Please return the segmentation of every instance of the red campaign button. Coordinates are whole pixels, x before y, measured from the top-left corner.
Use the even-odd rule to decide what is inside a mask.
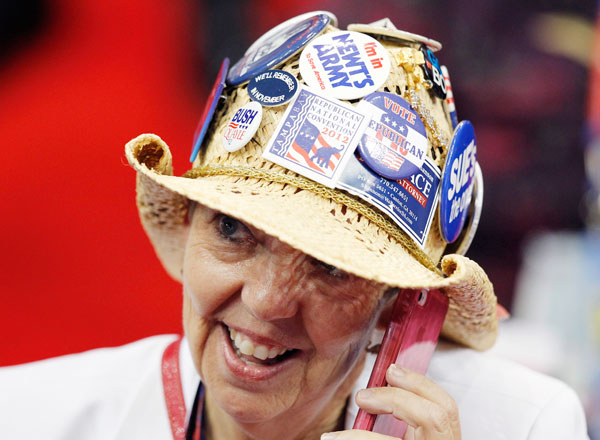
[[[222,63],[219,72],[206,102],[203,113],[198,124],[195,132],[192,152],[190,158],[190,162],[194,162],[199,152],[202,143],[215,111],[216,107],[225,85],[225,79],[229,65],[229,58],[225,58]]]

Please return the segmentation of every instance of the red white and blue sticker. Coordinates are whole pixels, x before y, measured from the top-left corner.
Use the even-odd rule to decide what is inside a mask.
[[[353,157],[353,153],[369,119],[369,115],[350,105],[327,96],[305,87],[301,86],[297,95],[288,105],[280,122],[263,153],[262,157],[333,189],[347,161]]]
[[[197,126],[194,136],[193,148],[190,158],[190,162],[194,162],[198,154],[209,125],[211,121],[225,85],[225,80],[229,65],[229,58],[225,58],[222,63],[204,108],[203,113]]]
[[[309,42],[320,34],[330,22],[330,18],[328,14],[319,13],[299,21],[292,19],[287,21],[284,26],[279,26],[259,39],[261,44],[253,44],[243,57],[231,68],[227,77],[227,85],[239,85],[249,80],[257,74],[273,68],[282,63],[299,51]]]
[[[425,79],[431,82],[434,93],[441,99],[446,99],[446,86],[441,68],[439,62],[431,50],[424,45],[421,45],[420,49],[424,56],[426,62],[422,65],[424,73]]]
[[[223,133],[222,143],[225,150],[229,152],[234,152],[244,147],[252,138],[260,126],[262,119],[262,107],[259,103],[252,101],[238,109],[228,124]]]
[[[442,180],[442,195],[440,205],[440,229],[442,236],[446,242],[451,243],[457,239],[465,223],[471,202],[477,159],[477,150],[474,129],[470,121],[462,121],[456,128],[447,154]]]
[[[442,65],[441,68],[446,87],[446,100],[447,108],[450,114],[452,126],[454,130],[458,124],[458,121],[453,93],[448,70],[446,66]]]
[[[306,84],[335,98],[347,100],[361,98],[375,91],[384,84],[390,74],[390,59],[387,51],[378,41],[367,35],[361,33],[349,31],[338,31],[325,34],[313,40],[303,51],[300,57],[300,70],[302,77]]]
[[[395,180],[404,178],[417,173],[423,164],[427,155],[428,142],[424,125],[419,116],[411,107],[409,103],[400,96],[385,92],[376,92],[369,95],[359,102],[358,108],[371,114],[371,119],[359,144],[358,151],[368,166],[378,174],[389,179]]]
[[[250,98],[264,106],[279,106],[289,101],[295,94],[298,90],[298,80],[291,74],[282,70],[269,70],[269,71],[261,73],[252,78],[249,83],[247,88]]]
[[[376,206],[385,213],[411,237],[420,247],[424,247],[437,208],[441,170],[428,157],[418,172],[405,179],[397,180],[389,180],[373,172],[360,158],[353,156],[346,166],[338,182],[338,187],[351,193]]]

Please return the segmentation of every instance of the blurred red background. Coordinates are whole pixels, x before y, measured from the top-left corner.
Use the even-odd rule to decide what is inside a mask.
[[[0,315],[0,331],[3,336],[0,364],[21,362],[109,344],[120,344],[155,333],[180,331],[180,289],[163,271],[140,226],[134,200],[134,174],[123,157],[123,145],[141,132],[157,132],[174,147],[177,169],[182,172],[195,123],[201,111],[203,79],[192,76],[191,4],[172,1],[167,9],[161,1],[60,1],[53,2],[40,33],[5,62],[0,72],[2,117],[0,121],[5,168],[0,189],[3,202]]]
[[[303,11],[328,8],[338,15],[341,26],[390,16],[400,28],[430,36],[448,44],[439,57],[450,67],[459,117],[471,119],[476,127],[486,183],[486,203],[480,237],[471,254],[488,271],[503,303],[510,306],[520,240],[531,228],[582,227],[577,208],[584,180],[579,148],[586,69],[536,49],[525,33],[533,13],[543,11],[535,1],[526,9],[517,1],[396,2],[383,0],[370,2],[367,11],[361,1],[309,1],[293,3],[282,0],[213,2],[172,1],[11,0],[2,5],[3,27],[13,30],[1,47],[0,70],[0,133],[5,167],[0,178],[2,249],[0,257],[0,332],[3,336],[0,366],[107,345],[117,345],[157,333],[180,332],[180,287],[165,274],[139,224],[134,199],[135,176],[123,157],[123,145],[142,132],[157,132],[172,148],[176,174],[185,172],[193,135],[210,84],[223,57],[229,55],[234,63],[251,41],[276,24]],[[557,171],[566,182],[547,203],[539,200],[539,188],[556,178]],[[569,6],[574,12],[591,15],[594,6],[574,0]],[[545,157],[550,152],[557,161],[568,160],[563,169]],[[549,11],[558,6],[544,2]],[[539,175],[542,165],[547,174]]]

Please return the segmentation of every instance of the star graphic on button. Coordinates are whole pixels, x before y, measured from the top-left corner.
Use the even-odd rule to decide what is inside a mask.
[[[384,121],[385,119],[385,122],[389,123],[390,121],[389,117],[385,116]]]
[[[396,121],[392,121],[392,125],[393,127],[397,127],[397,125]]]
[[[406,127],[402,126],[399,128],[399,131],[404,132],[405,128]]]

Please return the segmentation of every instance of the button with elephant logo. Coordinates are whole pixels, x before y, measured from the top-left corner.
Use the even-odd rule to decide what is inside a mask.
[[[289,104],[263,154],[264,158],[329,187],[334,188],[341,172],[353,153],[368,121],[368,114],[349,104],[338,100],[301,85],[299,91]]]

